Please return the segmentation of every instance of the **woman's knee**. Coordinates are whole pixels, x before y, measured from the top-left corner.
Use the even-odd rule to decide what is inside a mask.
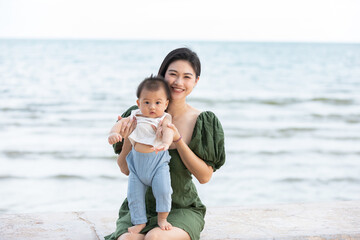
[[[159,229],[160,231],[157,230],[157,228],[154,229],[148,232],[145,236],[144,240],[159,240],[163,239],[163,237],[161,233],[161,231],[163,230]]]
[[[121,235],[116,239],[119,240],[131,240],[131,238],[130,233],[125,233]]]
[[[144,237],[146,237],[142,234],[141,234],[126,233],[122,234],[119,238],[118,236],[117,240],[144,240]]]
[[[143,240],[191,240],[191,239],[188,233],[181,229],[176,227],[174,227],[170,230],[164,231],[157,227],[151,230],[145,235],[145,239]]]

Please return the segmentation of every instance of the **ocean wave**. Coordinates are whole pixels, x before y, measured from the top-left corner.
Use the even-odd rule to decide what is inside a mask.
[[[349,155],[353,155],[360,156],[360,151],[349,151],[343,152],[345,151],[329,150],[314,150],[313,152],[318,154],[327,155],[342,156]]]
[[[5,155],[5,157],[12,159],[22,159],[35,156],[42,156],[40,157],[48,156],[52,158],[50,159],[58,159],[67,160],[65,159],[74,160],[80,160],[84,159],[91,160],[95,159],[102,160],[114,160],[114,156],[97,156],[92,154],[90,155],[83,154],[74,152],[60,151],[9,151],[5,150],[5,151],[0,152]]]
[[[315,155],[334,156],[360,156],[360,151],[344,151],[322,150],[314,150],[284,151],[255,151],[257,150],[251,151],[242,149],[238,150],[234,148],[230,149],[226,149],[228,150],[226,151],[229,156],[234,155],[238,155],[238,154],[242,155],[261,156],[287,156],[285,155],[294,156],[313,154]]]
[[[57,180],[83,180],[85,181],[97,179],[110,180],[115,180],[121,178],[119,177],[105,175],[91,176],[84,176],[73,174],[55,174],[57,175],[45,176],[25,176],[5,175],[0,175],[0,181],[13,180],[27,180],[31,179],[36,180],[50,179]]]
[[[48,179],[52,179],[67,180],[79,179],[83,180],[87,178],[79,175],[65,174],[59,174],[57,175],[46,177],[44,178]]]
[[[0,180],[4,180],[17,179],[25,179],[25,177],[16,176],[8,175],[0,175]]]
[[[359,137],[355,136],[334,136],[328,137],[330,136],[314,136],[314,139],[324,139],[328,140],[345,141],[360,141],[360,135]]]
[[[276,182],[291,183],[311,182],[314,184],[317,183],[325,184],[334,183],[338,183],[342,182],[349,183],[358,183],[360,182],[360,178],[350,177],[342,177],[334,178],[322,179],[318,178],[314,179],[310,179],[294,177],[287,177],[289,178],[285,178],[276,180]]]
[[[335,105],[352,105],[356,104],[356,101],[352,99],[348,99],[334,98],[313,98],[309,100],[312,102],[318,102],[326,104]]]
[[[325,126],[313,127],[296,127],[265,129],[259,129],[251,128],[244,126],[246,127],[238,128],[233,127],[227,128],[229,127],[224,128],[225,136],[229,141],[241,140],[248,139],[256,139],[256,138],[265,140],[270,139],[275,141],[285,139],[295,139],[301,137],[301,138],[305,137],[310,138],[313,140],[318,140],[323,141],[325,140],[330,141],[347,142],[360,141],[360,136],[356,135],[356,131],[352,131],[345,128],[333,129],[328,130]]]
[[[342,121],[347,123],[354,124],[360,123],[360,114],[341,114],[343,115],[337,114],[311,114],[311,117],[316,120],[327,120],[338,121]]]
[[[296,134],[303,133],[312,133],[318,131],[319,129],[315,127],[290,127],[286,128],[282,128],[269,130],[247,130],[235,128],[227,128],[225,129],[226,137],[231,138],[259,138],[257,137],[274,139],[289,138],[295,136]]]
[[[308,180],[303,178],[289,177],[290,178],[285,178],[277,180],[276,182],[280,182],[293,183],[308,181]]]
[[[308,103],[320,103],[328,105],[334,105],[339,106],[337,105],[346,106],[356,105],[359,103],[355,99],[349,98],[334,98],[326,97],[304,98],[271,98],[267,99],[251,98],[228,98],[230,97],[223,98],[219,97],[215,98],[205,97],[201,97],[203,98],[197,97],[191,98],[191,101],[203,104],[212,106],[218,104],[257,104],[275,106],[285,106],[297,104]]]
[[[96,179],[111,180],[119,179],[119,177],[105,175],[91,176],[84,176],[72,174],[60,174],[56,175],[45,177],[45,179],[66,180],[92,180]]]

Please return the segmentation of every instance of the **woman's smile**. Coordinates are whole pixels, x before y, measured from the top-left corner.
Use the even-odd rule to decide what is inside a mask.
[[[184,88],[180,88],[175,86],[171,86],[172,91],[178,93],[184,92],[186,90]]]

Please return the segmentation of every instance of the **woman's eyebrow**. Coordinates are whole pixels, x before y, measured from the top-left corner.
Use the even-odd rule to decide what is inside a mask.
[[[177,71],[173,69],[170,69],[167,71],[172,72],[176,72],[177,74]],[[193,74],[189,72],[190,73],[183,73],[186,75],[192,75],[193,77]]]

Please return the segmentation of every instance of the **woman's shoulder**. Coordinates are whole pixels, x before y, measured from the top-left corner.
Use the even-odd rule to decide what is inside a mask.
[[[136,105],[134,105],[130,107],[120,116],[124,118],[125,117],[126,117],[130,116],[132,111],[138,109],[138,106]]]
[[[209,110],[205,110],[207,111],[200,111],[198,115],[197,120],[196,122],[200,124],[207,124],[215,122],[220,122],[218,118],[215,113]]]
[[[217,119],[216,114],[209,110],[200,110],[196,108],[192,107],[191,108],[188,112],[188,115],[196,119],[196,122],[206,121],[212,119]]]
[[[193,137],[200,134],[201,136],[203,132],[206,132],[212,135],[216,134],[220,134],[223,135],[223,129],[222,125],[220,121],[214,112],[210,111],[201,111],[198,116],[194,127]]]

